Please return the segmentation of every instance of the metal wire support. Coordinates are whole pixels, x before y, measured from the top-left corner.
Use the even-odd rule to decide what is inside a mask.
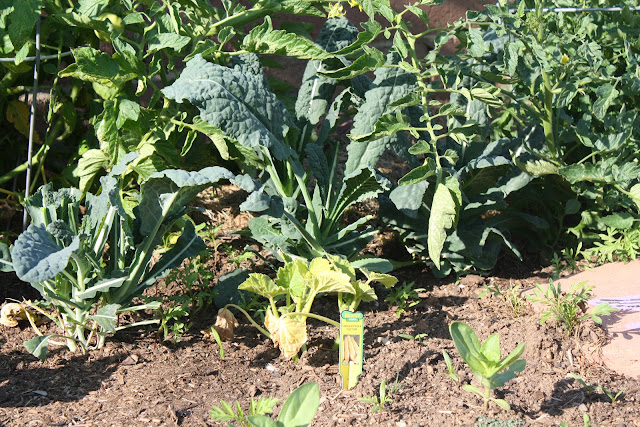
[[[42,55],[39,60],[42,61],[46,60],[55,59],[62,57],[70,56],[74,53],[72,51],[69,51],[58,54]],[[36,56],[32,56],[26,57],[21,62],[27,62],[34,61],[38,58],[37,54]],[[0,62],[15,62],[15,57],[11,57],[9,58],[0,58]]]
[[[34,66],[34,80],[31,101],[29,132],[28,145],[25,193],[25,200],[29,197],[30,193],[33,144],[37,102],[38,87],[40,60],[40,41],[41,19],[41,15],[39,15],[36,22],[35,48],[36,50]],[[26,208],[23,212],[23,231],[27,228],[28,222],[28,214]]]
[[[623,9],[623,7],[605,7],[601,8],[595,7],[582,8],[576,7],[560,7],[558,8],[542,8],[542,13],[571,13],[594,12],[621,12]],[[640,7],[628,7],[627,9],[631,11],[640,11]],[[532,12],[536,11],[536,9],[524,9],[524,12]],[[517,9],[509,9],[509,13],[513,13],[517,12]]]

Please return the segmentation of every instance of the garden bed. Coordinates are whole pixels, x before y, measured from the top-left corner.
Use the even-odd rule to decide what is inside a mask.
[[[607,338],[604,330],[590,321],[582,325],[576,336],[568,336],[552,323],[539,324],[540,315],[527,306],[521,316],[514,318],[502,299],[494,296],[478,297],[487,283],[505,290],[517,282],[525,289],[548,281],[550,269],[523,268],[504,258],[492,276],[437,279],[424,267],[411,267],[396,271],[401,284],[415,281],[414,288],[424,288],[411,300],[418,302],[398,318],[396,305],[385,301],[390,291],[377,288],[379,300],[359,305],[365,315],[364,370],[355,389],[343,391],[337,367],[338,355],[332,348],[338,330],[310,319],[308,348],[297,361],[283,359],[277,349],[242,317],[233,342],[224,342],[225,358],[221,359],[217,344],[200,333],[213,325],[217,308],[209,307],[188,320],[193,324],[176,342],[161,342],[154,328],[123,331],[108,339],[105,347],[84,356],[57,347],[43,363],[27,352],[22,343],[35,335],[27,323],[12,329],[3,326],[0,365],[0,424],[42,426],[54,425],[221,425],[209,417],[209,411],[223,400],[233,404],[237,400],[246,411],[250,399],[270,396],[282,399],[275,411],[296,387],[312,380],[320,386],[320,407],[313,426],[352,425],[428,426],[439,425],[583,425],[585,413],[593,425],[632,426],[640,419],[640,383],[610,371],[598,362],[599,350]],[[454,319],[470,324],[482,340],[496,331],[500,335],[503,352],[511,351],[519,342],[525,342],[525,369],[495,393],[512,404],[509,413],[493,405],[485,412],[481,400],[461,387],[472,380],[472,372],[462,363],[447,329]],[[210,212],[232,229],[245,222],[234,208],[219,210],[210,204]],[[313,312],[338,320],[336,297],[327,296],[317,299]],[[378,413],[362,398],[377,396],[383,380],[390,399]],[[174,295],[183,291],[179,285],[160,283],[146,291],[151,294]],[[578,374],[588,384],[623,393],[614,404],[601,389],[589,390],[569,374]],[[213,274],[220,275],[235,267],[228,254],[220,252]],[[449,378],[441,350],[449,352],[460,383]],[[2,275],[2,289],[15,292],[1,296],[15,297],[16,283],[11,275]],[[223,206],[232,206],[233,193],[222,192]],[[247,241],[226,237],[234,247],[243,248]],[[252,267],[245,259],[241,266]]]

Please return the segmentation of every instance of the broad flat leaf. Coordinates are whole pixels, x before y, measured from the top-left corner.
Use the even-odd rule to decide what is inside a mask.
[[[187,203],[201,191],[224,179],[232,179],[234,175],[225,168],[214,166],[197,171],[169,170],[154,173],[145,181],[141,185],[141,201],[134,211],[137,212],[135,216],[141,220],[138,231],[143,237],[156,232],[158,224],[173,216],[183,212]]]
[[[305,262],[298,260],[294,260],[291,262],[286,263],[284,267],[279,268],[275,283],[280,287],[288,290],[292,297],[296,300],[303,295],[306,288],[306,284],[304,278],[309,269]]]
[[[447,236],[447,230],[451,229],[457,221],[461,195],[458,189],[452,189],[444,183],[439,183],[436,188],[431,207],[431,212],[429,217],[428,234],[428,248],[429,256],[434,263],[437,269],[440,269],[440,257],[443,246]]]
[[[353,282],[354,294],[353,294],[355,299],[358,299],[364,302],[368,302],[373,301],[378,299],[374,289],[368,284],[364,282],[358,280]]]
[[[566,166],[559,169],[558,173],[566,178],[569,182],[573,184],[584,181],[592,183],[611,183],[615,181],[610,171],[602,162],[595,164],[591,164],[577,163]]]
[[[492,388],[500,387],[510,380],[514,378],[518,372],[522,371],[526,366],[526,361],[521,359],[513,362],[509,365],[505,365],[499,369],[504,369],[505,366],[509,366],[506,371],[497,373],[493,375],[490,379],[490,381]],[[524,343],[520,344],[524,346]]]
[[[453,322],[449,325],[450,334],[458,351],[463,359],[470,367],[475,372],[487,374],[484,365],[479,361],[482,360],[481,345],[473,329],[466,324],[461,322]]]
[[[492,401],[498,405],[501,408],[506,411],[510,411],[511,409],[511,408],[509,404],[506,400],[502,399],[492,399]]]
[[[351,79],[368,72],[376,70],[385,64],[385,58],[383,53],[376,49],[364,46],[363,47],[363,53],[356,60],[342,68],[336,70],[326,71],[321,71],[320,75],[331,78],[341,80]]]
[[[398,111],[394,114],[386,114],[380,117],[376,122],[373,131],[367,134],[359,135],[349,135],[354,142],[370,142],[382,138],[392,136],[400,132],[413,130],[413,127],[409,121],[409,117],[402,114]]]
[[[253,292],[266,298],[274,298],[279,295],[283,295],[287,293],[287,289],[278,285],[266,275],[258,273],[252,273],[247,280],[244,281],[237,289]]]
[[[634,216],[627,212],[622,212],[605,216],[597,219],[598,222],[612,228],[619,230],[626,230],[631,229],[635,221]]]
[[[285,427],[284,423],[279,423],[273,420],[269,417],[265,415],[249,415],[247,418],[251,426],[258,427]]]
[[[395,267],[393,263],[387,259],[371,257],[372,258],[366,257],[368,258],[363,258],[352,261],[350,263],[352,267],[360,269],[365,269],[369,271],[384,273],[388,273],[394,270]]]
[[[113,87],[137,77],[134,73],[122,73],[117,62],[113,60],[111,56],[90,47],[84,47],[73,50],[73,54],[76,62],[70,65],[59,73],[59,77],[73,77],[85,81],[97,83],[109,87]]]
[[[262,77],[206,62],[201,55],[196,55],[188,64],[178,79],[170,86],[162,90],[165,96],[179,103],[187,100],[198,108],[202,119],[221,130],[224,134],[245,146],[257,149],[262,146],[269,148],[275,157],[281,160],[294,155],[291,149],[282,142],[289,131],[295,127],[286,108],[265,86]]]
[[[629,193],[634,202],[635,203],[638,210],[640,213],[640,184],[636,184],[629,189]]]
[[[117,316],[116,313],[121,306],[118,304],[110,304],[99,308],[96,314],[90,317],[93,320],[105,331],[115,333],[116,331]]]
[[[486,359],[492,362],[499,362],[501,358],[500,345],[499,336],[496,332],[487,338],[481,345],[481,352]]]
[[[424,195],[429,185],[427,179],[414,184],[404,185],[400,185],[392,190],[389,197],[396,207],[399,210],[411,217],[416,218],[418,214],[418,209],[422,206]]]
[[[51,279],[61,273],[66,267],[72,254],[80,247],[80,239],[76,236],[68,247],[62,248],[54,242],[47,231],[45,225],[37,225],[31,224],[16,240],[11,250],[11,254],[15,271],[18,277],[25,282],[36,283]]]
[[[312,273],[311,279],[307,279],[307,286],[311,289],[313,293],[344,292],[352,294],[356,292],[355,291],[348,275],[334,271],[320,271]]]
[[[141,110],[140,104],[136,102],[126,99],[121,99],[118,104],[118,113],[116,121],[116,128],[121,129],[125,122],[129,120],[133,122],[137,122],[139,118]]]
[[[384,288],[390,288],[396,285],[399,280],[394,276],[374,271],[371,271],[364,269],[362,271],[369,280],[371,281],[380,283],[386,287]]]
[[[613,85],[608,83],[602,85],[597,88],[596,93],[597,98],[593,105],[593,110],[594,114],[598,119],[603,120],[606,114],[608,109],[615,101],[619,95],[619,91],[615,89]]]
[[[300,318],[297,319],[292,316],[288,316],[286,317],[280,317],[277,321],[272,333],[272,339],[275,345],[279,347],[283,357],[290,359],[298,354],[299,350],[307,342],[307,335],[306,322]]]
[[[278,419],[284,426],[306,426],[311,423],[319,407],[320,394],[318,385],[314,382],[309,382],[297,388],[286,400],[279,414]]]
[[[82,292],[76,293],[75,297],[83,300],[88,299],[94,299],[97,293],[108,292],[112,288],[118,287],[122,285],[127,278],[127,273],[123,271],[117,271],[113,273],[112,272],[111,277],[105,278],[97,282],[92,286],[88,288]]]
[[[392,113],[388,105],[402,98],[414,90],[416,83],[415,76],[399,68],[387,68],[375,70],[375,78],[370,88],[366,93],[364,103],[358,107],[358,113],[354,116],[351,134],[355,136],[368,134],[374,131],[376,123],[381,116]],[[345,167],[345,176],[366,166],[373,167],[384,152],[392,147],[399,153],[403,150],[407,150],[410,145],[408,140],[401,134],[398,134],[367,143],[352,143],[347,146],[348,157]],[[397,57],[389,55],[387,61],[393,63],[397,62]]]
[[[53,337],[50,335],[46,335],[42,336],[37,336],[29,340],[24,343],[25,348],[32,354],[42,361],[46,359],[48,352],[48,341]]]
[[[21,0],[13,2],[13,10],[9,15],[10,23],[7,30],[12,43],[16,47],[22,47],[31,36],[35,28],[36,22],[40,14],[40,10],[44,4],[44,0]]]
[[[104,9],[108,7],[110,2],[109,0],[79,0],[77,4],[77,12],[84,15],[91,17],[96,17],[102,13]]]
[[[242,47],[245,51],[267,54],[272,54],[281,55],[303,59],[326,59],[334,56],[323,49],[311,41],[294,33],[290,33],[283,30],[273,30],[271,18],[267,15],[262,25],[254,27],[244,39]]]
[[[503,359],[500,362],[499,367],[499,371],[514,364],[516,368],[521,366],[523,370],[525,365],[524,363],[521,363],[525,361],[517,361],[524,351],[525,347],[525,343],[524,342],[517,345],[516,348]]]
[[[78,161],[78,166],[73,170],[73,175],[79,178],[79,189],[83,192],[88,191],[95,178],[103,171],[109,167],[110,163],[110,158],[103,150],[97,149],[90,149],[83,153],[81,158]]]
[[[172,49],[176,51],[180,51],[184,47],[191,41],[190,37],[177,34],[173,33],[158,33],[149,40],[148,49],[148,54],[159,51],[165,49]]]
[[[207,122],[198,116],[193,118],[192,128],[202,133],[208,137],[213,143],[217,149],[222,159],[229,160],[230,156],[229,153],[229,149],[223,133],[220,129],[216,127],[211,125]]]

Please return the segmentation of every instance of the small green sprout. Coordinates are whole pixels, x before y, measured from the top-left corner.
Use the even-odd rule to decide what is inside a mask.
[[[485,342],[481,344],[472,328],[463,322],[453,322],[450,326],[450,333],[457,349],[463,359],[469,366],[484,389],[484,392],[470,384],[463,385],[463,389],[478,395],[484,400],[484,410],[488,409],[489,402],[492,401],[505,410],[510,410],[510,405],[503,399],[498,399],[491,397],[491,390],[500,387],[525,368],[526,363],[523,359],[518,359],[523,352],[525,344],[521,342],[506,358],[501,358],[501,353],[498,334],[492,334]]]

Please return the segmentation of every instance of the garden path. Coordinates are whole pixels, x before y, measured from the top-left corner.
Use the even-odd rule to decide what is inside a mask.
[[[571,284],[586,281],[595,288],[592,290],[593,298],[589,302],[592,307],[601,302],[607,302],[612,306],[621,310],[608,316],[602,316],[603,325],[608,332],[611,339],[602,348],[602,355],[605,365],[616,372],[629,376],[635,379],[640,379],[640,259],[627,263],[611,263],[559,279],[563,289],[568,289]]]

